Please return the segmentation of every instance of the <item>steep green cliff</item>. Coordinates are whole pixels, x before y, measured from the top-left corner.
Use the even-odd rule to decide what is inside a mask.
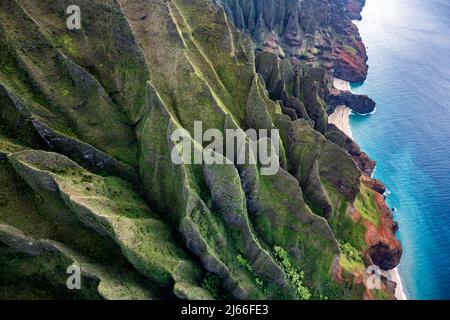
[[[381,195],[373,191],[370,168],[356,145],[337,129],[328,125],[330,85],[330,69],[318,64],[280,57],[270,52],[261,53],[254,32],[249,35],[235,27],[239,23],[222,2],[207,0],[0,0],[0,286],[1,298],[112,299],[351,299],[374,298],[365,287],[366,267],[374,263],[393,269],[399,262],[401,249],[395,238],[395,225]],[[202,121],[204,129],[280,129],[280,170],[273,176],[261,175],[261,165],[237,164],[235,159],[229,159],[228,164],[173,164],[170,151],[177,145],[168,138],[177,129],[184,128],[193,135],[195,121]],[[346,1],[310,1],[305,1],[314,14],[306,12],[297,17],[305,26],[296,28],[300,37],[329,27],[346,8]],[[66,26],[66,8],[76,3],[82,11],[82,30],[69,31]],[[66,268],[73,264],[79,265],[82,273],[82,290],[68,290]],[[326,37],[348,37],[350,17],[344,16],[345,31],[334,27]],[[392,284],[385,282],[383,290],[393,297]],[[240,1],[240,5],[270,1]],[[205,146],[195,142],[195,148],[203,150]],[[333,19],[324,19],[330,12]]]

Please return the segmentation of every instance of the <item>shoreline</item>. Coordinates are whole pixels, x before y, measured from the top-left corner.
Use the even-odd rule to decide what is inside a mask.
[[[353,134],[351,130],[350,121],[350,116],[352,112],[352,109],[345,105],[339,105],[331,115],[329,115],[329,122],[335,125],[339,129],[345,133],[348,137],[354,140]],[[389,274],[391,280],[397,284],[395,292],[395,296],[397,300],[408,300],[404,291],[398,267],[386,272]],[[338,78],[333,78],[333,84],[334,88],[341,91],[351,91],[351,87],[349,82]]]
[[[353,136],[350,125],[350,115],[352,111],[350,108],[345,105],[340,105],[338,106],[337,106],[334,112],[330,115],[328,119],[329,123],[333,124],[339,129],[344,132],[347,136],[353,140]]]
[[[351,91],[351,87],[349,82],[335,77],[333,79],[333,85],[335,89],[342,91]]]
[[[353,140],[353,136],[350,125],[350,115],[352,111],[349,107],[343,104],[336,107],[335,111],[329,115],[328,119],[329,123],[333,124],[339,129],[344,132],[347,136]],[[333,87],[340,91],[346,91],[350,92],[350,82],[334,77],[333,80]]]

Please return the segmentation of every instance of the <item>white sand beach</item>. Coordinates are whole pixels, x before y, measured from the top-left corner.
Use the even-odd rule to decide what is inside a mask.
[[[397,283],[397,285],[395,295],[398,300],[407,300],[406,297],[405,293],[404,293],[402,284],[400,276],[397,268],[394,269],[389,271],[390,277],[391,275],[391,280]]]
[[[335,111],[330,115],[328,119],[329,123],[333,124],[346,134],[346,135],[352,139],[353,139],[353,137],[349,122],[349,117],[351,113],[351,109],[344,105],[341,105],[336,107]]]
[[[333,85],[337,90],[346,91],[350,91],[350,86],[349,82],[341,79],[335,78],[333,80]]]

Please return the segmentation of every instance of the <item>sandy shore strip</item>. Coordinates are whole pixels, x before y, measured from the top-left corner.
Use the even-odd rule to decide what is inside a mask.
[[[400,276],[397,268],[394,269],[389,271],[390,277],[391,275],[391,280],[397,283],[396,292],[395,291],[395,296],[397,299],[398,300],[407,300],[405,293],[404,293],[402,284]]]
[[[335,88],[342,91],[350,91],[350,83],[347,81],[341,79],[335,78],[333,80],[333,84],[334,88]]]
[[[342,131],[349,137],[353,139],[352,131],[351,130],[349,121],[349,117],[352,111],[351,109],[344,105],[341,105],[336,107],[335,111],[328,117],[328,122],[335,125],[338,128]]]

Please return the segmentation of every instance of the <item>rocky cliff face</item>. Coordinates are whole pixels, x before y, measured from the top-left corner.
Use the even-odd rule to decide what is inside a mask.
[[[350,19],[357,17],[362,1],[176,0],[53,0],[49,1],[13,0],[0,2],[0,208],[0,294],[1,298],[112,299],[200,299],[223,298],[248,299],[360,299],[369,296],[364,283],[366,266],[374,262],[385,268],[394,268],[398,263],[402,252],[395,235],[396,227],[380,193],[380,185],[370,179],[374,164],[362,151],[327,122],[330,75],[362,82],[366,73],[365,50]],[[202,121],[205,129],[279,129],[281,138],[280,170],[274,176],[261,175],[261,165],[241,165],[231,158],[227,165],[212,164],[178,165],[171,162],[171,150],[178,145],[168,138],[179,127],[193,133],[194,121]],[[82,10],[82,30],[70,31],[65,27],[66,7],[75,2]],[[83,288],[75,291],[66,289],[66,268],[74,264],[81,268]],[[392,286],[382,289],[392,298]],[[195,143],[195,148],[203,151],[205,146]]]

